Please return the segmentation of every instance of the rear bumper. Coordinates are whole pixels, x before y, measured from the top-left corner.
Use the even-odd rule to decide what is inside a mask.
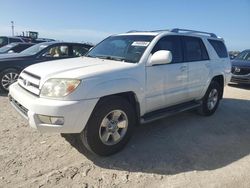
[[[30,126],[37,129],[41,132],[47,132],[68,133],[80,133],[84,128],[98,100],[99,99],[72,101],[54,100],[41,98],[34,95],[30,93],[22,88],[16,83],[15,83],[10,86],[9,93],[9,98],[12,105],[22,116],[28,120]],[[38,116],[39,115],[53,116],[60,117],[64,117],[64,125],[46,124],[42,123]]]
[[[241,83],[250,84],[250,74],[244,75],[234,75],[233,73],[231,80],[231,82],[237,83]]]

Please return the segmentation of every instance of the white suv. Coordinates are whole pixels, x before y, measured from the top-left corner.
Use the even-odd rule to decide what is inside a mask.
[[[223,88],[231,79],[231,66],[227,51],[223,40],[212,33],[179,29],[168,30],[143,32],[135,31],[108,37],[97,45],[84,57],[72,59],[52,61],[27,67],[20,75],[18,81],[10,86],[9,93],[9,99],[14,108],[29,121],[30,126],[36,128],[42,132],[73,133],[78,133],[82,144],[91,151],[99,155],[110,155],[122,149],[129,139],[136,124],[148,122],[182,111],[198,107],[199,112],[204,115],[210,115],[214,113],[218,106],[220,100],[223,96]]]

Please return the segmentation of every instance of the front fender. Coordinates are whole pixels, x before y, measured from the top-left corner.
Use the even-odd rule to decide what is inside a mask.
[[[111,80],[100,82],[90,89],[89,89],[84,98],[88,99],[95,98],[100,98],[105,96],[112,95],[120,93],[128,92],[132,92],[135,94],[138,101],[140,105],[140,111],[142,115],[144,112],[143,110],[145,105],[144,102],[144,89],[143,84],[138,81],[134,79],[128,78],[121,78],[119,79]]]

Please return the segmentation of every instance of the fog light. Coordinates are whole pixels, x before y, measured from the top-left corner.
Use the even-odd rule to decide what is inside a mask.
[[[62,117],[49,116],[43,115],[38,115],[38,117],[41,122],[42,123],[46,124],[59,125],[63,125],[64,123],[64,118]]]

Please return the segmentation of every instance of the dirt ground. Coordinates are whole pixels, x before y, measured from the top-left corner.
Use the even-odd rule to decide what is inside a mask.
[[[6,96],[1,93],[0,98],[0,187],[107,187],[193,187],[250,187],[250,87],[241,87],[234,85],[225,88],[224,98],[215,114],[210,117],[202,117],[193,112],[186,112],[148,124],[137,127],[131,140],[124,150],[113,156],[104,158],[98,157],[81,150],[77,146],[77,140],[68,137],[64,138],[57,134],[41,134],[28,126],[26,121],[14,111],[10,105]]]

